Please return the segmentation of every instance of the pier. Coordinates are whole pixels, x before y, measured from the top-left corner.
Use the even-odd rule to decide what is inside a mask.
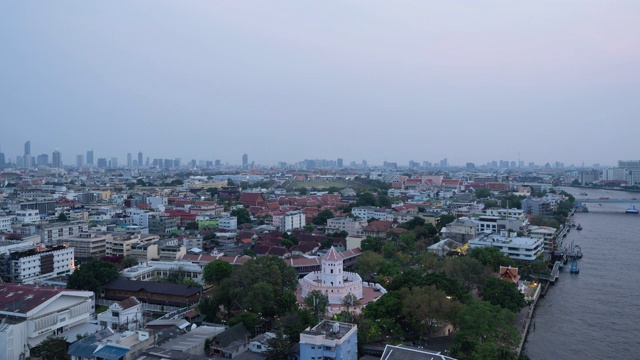
[[[539,280],[544,280],[553,283],[557,280],[562,262],[558,261],[556,261],[550,273],[551,274],[531,274],[531,278],[532,277]]]

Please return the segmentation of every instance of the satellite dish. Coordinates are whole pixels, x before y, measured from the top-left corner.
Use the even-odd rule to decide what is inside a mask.
[[[196,324],[192,324],[191,326],[191,330],[193,330],[197,328],[197,325]]]
[[[340,329],[340,324],[338,322],[334,322],[334,324],[332,326],[332,332],[334,333],[338,333]]]

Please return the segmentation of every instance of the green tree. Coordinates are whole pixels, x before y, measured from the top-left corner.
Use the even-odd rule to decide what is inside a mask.
[[[526,304],[524,299],[524,295],[517,289],[517,285],[509,281],[497,278],[489,278],[486,282],[480,294],[484,300],[489,302],[494,305],[498,305],[515,313],[519,312]]]
[[[448,319],[451,317],[450,310],[452,302],[443,291],[439,290],[433,285],[428,287],[415,287],[411,289],[405,288],[400,290],[403,308],[403,314],[415,329],[429,337],[433,333],[446,324]]]
[[[57,218],[58,221],[63,222],[69,221],[68,218],[64,212],[61,212]]]
[[[472,249],[469,253],[469,256],[480,261],[483,265],[487,266],[494,272],[498,272],[500,266],[509,266],[514,264],[513,260],[507,256],[502,253],[498,248],[490,246],[480,247]]]
[[[444,272],[448,277],[456,280],[469,291],[482,288],[486,279],[491,276],[490,270],[475,258],[469,257],[452,257],[445,260],[443,267]]]
[[[319,290],[313,290],[307,294],[304,300],[305,305],[310,311],[315,319],[319,322],[327,313],[329,305],[329,300],[328,295]]]
[[[68,348],[67,343],[65,339],[60,337],[56,337],[43,340],[39,345],[31,349],[31,356],[36,357],[42,358],[46,360],[69,360],[71,357],[67,354]]]
[[[367,251],[368,250],[376,252],[380,252],[382,248],[383,242],[383,240],[379,238],[370,236],[367,236],[366,239],[361,242],[361,246],[360,246],[363,251]]]
[[[295,190],[301,195],[307,195],[308,193],[308,189],[305,187],[300,187]]]
[[[381,194],[383,195],[379,195],[377,201],[378,199],[378,206],[385,207],[390,207],[392,204],[391,198],[389,196],[385,195]]]
[[[214,260],[205,265],[203,271],[203,278],[207,284],[220,284],[221,281],[229,277],[233,271],[233,265],[229,264],[229,263],[222,260]]]
[[[120,268],[124,269],[132,267],[138,265],[138,259],[132,256],[127,256],[123,258],[122,259],[119,264]]]
[[[477,189],[476,188],[475,193],[476,198],[481,199],[487,198],[491,197],[492,194],[490,189]]]
[[[373,193],[369,192],[364,192],[358,196],[358,200],[356,201],[355,206],[378,206],[378,202],[376,197]]]
[[[326,225],[328,219],[334,218],[334,215],[330,210],[326,209],[320,212],[319,212],[317,216],[313,218],[312,223],[316,225]]]
[[[458,323],[459,329],[454,340],[454,345],[452,349],[452,355],[460,360],[491,359],[512,359],[512,350],[517,344],[519,338],[517,330],[514,326],[514,314],[510,311],[484,301],[475,301],[463,308],[458,317]]]
[[[71,289],[92,291],[99,294],[103,286],[117,279],[119,275],[117,268],[113,263],[105,261],[95,260],[90,261],[90,262],[83,264],[70,275],[67,284],[67,288]]]
[[[188,230],[198,230],[198,223],[194,221],[195,222],[190,222],[186,224],[185,229]]]
[[[239,225],[252,222],[251,221],[251,216],[249,212],[246,208],[238,208],[240,209],[235,209],[230,212],[230,215],[233,216],[237,217],[237,224]]]
[[[363,277],[374,274],[379,272],[381,266],[384,260],[384,259],[381,255],[370,250],[366,250],[356,259],[355,264],[355,269],[358,274]]]
[[[287,338],[281,330],[276,332],[276,336],[268,339],[267,341],[268,349],[265,353],[269,360],[288,360],[288,350],[291,345],[291,341]]]

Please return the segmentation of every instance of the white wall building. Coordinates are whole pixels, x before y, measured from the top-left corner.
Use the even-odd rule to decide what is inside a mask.
[[[338,217],[336,218],[328,219],[327,224],[325,231],[327,233],[331,233],[335,232],[346,231],[350,236],[361,235],[362,233],[362,229],[368,225],[367,221],[362,219],[354,219],[347,217]]]
[[[142,209],[132,208],[128,208],[125,210],[125,214],[129,217],[127,220],[127,224],[141,226],[145,227],[149,227],[149,217],[151,213],[147,211]]]
[[[538,255],[542,254],[544,246],[544,239],[540,238],[526,237],[516,237],[516,233],[512,233],[508,236],[506,232],[503,231],[500,235],[496,234],[484,234],[476,238],[469,241],[470,248],[473,248],[490,246],[498,248],[504,254],[513,259],[530,261],[535,260]]]
[[[23,224],[38,224],[40,221],[40,215],[38,210],[28,209],[24,209],[26,210],[20,210],[16,211],[16,219],[18,223]]]
[[[142,303],[134,297],[131,297],[127,299],[113,303],[107,310],[99,314],[98,315],[98,321],[101,326],[105,327],[105,326],[115,330],[133,330],[141,326],[143,319],[143,312]]]
[[[5,217],[0,217],[0,233],[5,232],[5,233],[9,233],[12,232],[11,223],[12,225],[12,217],[7,216]]]
[[[284,214],[280,219],[279,230],[282,231],[287,231],[304,228],[306,224],[306,217],[302,212],[298,211],[291,211]]]
[[[39,286],[7,283],[0,283],[0,318],[4,319],[0,325],[0,359],[20,359],[22,354],[27,359],[30,355],[30,349],[38,345],[49,336],[55,336],[81,325],[87,324],[95,311],[94,293],[89,291],[81,291],[65,289],[57,289]]]
[[[33,284],[39,281],[56,277],[73,274],[74,268],[74,248],[62,245],[58,245],[51,248],[41,249],[30,247],[26,247],[10,250],[9,254],[5,256],[9,262],[9,266],[8,273],[4,275],[16,283]]]
[[[219,229],[230,230],[230,231],[237,230],[237,217],[233,216],[228,216],[230,217],[224,217],[220,219],[219,220]]]

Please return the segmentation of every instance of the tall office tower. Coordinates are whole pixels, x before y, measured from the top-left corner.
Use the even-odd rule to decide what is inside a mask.
[[[133,158],[131,153],[127,153],[127,168],[130,169],[132,168],[133,162]]]
[[[88,150],[86,154],[86,163],[89,165],[94,165],[94,154],[93,150]]]
[[[217,159],[216,161],[215,159],[215,165],[216,167],[220,167],[221,165],[221,160]]]
[[[98,168],[107,168],[108,164],[107,159],[105,158],[98,158],[97,160],[97,164]]]
[[[53,151],[52,156],[52,167],[55,168],[62,168],[61,153],[58,149],[57,149]]]
[[[37,156],[37,163],[36,161],[37,166],[41,166],[45,167],[49,165],[49,158],[48,154],[42,154]]]
[[[118,159],[116,157],[112,157],[110,161],[110,166],[108,167],[113,168],[117,168],[118,166]]]
[[[143,165],[143,153],[141,152],[139,152],[137,156],[138,166],[138,167],[142,167]]]
[[[30,141],[26,141],[24,145],[24,157],[23,159],[24,167],[27,168],[31,167],[32,163],[31,154],[31,150]]]
[[[337,167],[339,168],[343,168],[343,160],[342,158],[338,158],[337,161]]]
[[[6,165],[5,154],[1,152],[0,153],[0,169],[5,167]]]
[[[242,167],[243,169],[247,169],[248,167],[248,156],[247,154],[243,154],[242,159]]]
[[[84,166],[84,156],[85,155],[80,154],[76,155],[76,167],[80,168],[80,167]]]
[[[19,168],[23,168],[24,166],[24,157],[19,155],[17,156],[16,157],[16,167]]]
[[[440,167],[448,167],[448,162],[447,158],[445,158],[440,161]]]

